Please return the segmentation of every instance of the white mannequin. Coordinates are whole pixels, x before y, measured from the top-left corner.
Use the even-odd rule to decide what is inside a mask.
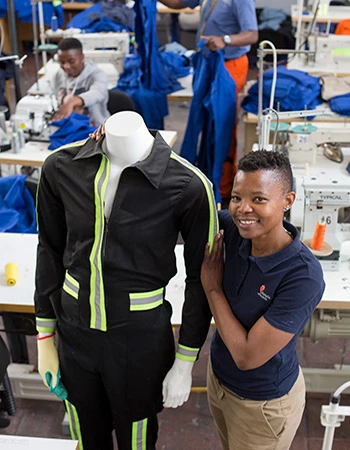
[[[105,134],[106,138],[104,142],[103,149],[110,162],[110,174],[105,196],[105,216],[109,217],[121,174],[124,168],[146,158],[151,151],[154,139],[148,130],[141,116],[135,112],[129,111],[124,111],[115,114],[108,118],[105,124]]]
[[[124,111],[115,114],[108,119],[105,124],[105,139],[103,149],[110,162],[110,175],[105,196],[105,216],[109,217],[117,188],[121,174],[124,168],[146,158],[151,151],[154,139],[148,130],[142,118],[138,113],[130,111]],[[192,373],[193,363],[176,359],[172,368],[168,373],[163,383],[163,396],[164,406],[175,408],[181,405],[188,400],[189,395],[192,382]]]
[[[124,168],[146,158],[151,151],[154,139],[148,130],[141,116],[135,112],[124,111],[115,114],[108,119],[105,124],[105,140],[103,144],[103,149],[110,162],[110,175],[105,196],[105,216],[109,217],[121,174]],[[163,397],[164,407],[176,408],[188,400],[192,382],[192,371],[194,363],[176,358],[172,367],[163,381]],[[45,375],[48,371],[52,376],[52,387],[56,387],[59,362],[55,342],[55,337],[47,333],[39,333],[39,338],[46,336],[44,340],[38,340],[38,369],[46,385]]]

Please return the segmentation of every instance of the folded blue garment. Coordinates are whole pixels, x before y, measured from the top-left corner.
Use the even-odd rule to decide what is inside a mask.
[[[111,19],[103,16],[99,18],[90,23],[90,25],[84,29],[86,33],[90,33],[105,32],[109,31],[116,32],[121,32],[125,30],[125,27],[117,23]]]
[[[73,113],[66,118],[52,123],[53,126],[60,127],[50,137],[50,146],[47,148],[50,150],[54,150],[64,145],[68,144],[88,138],[90,133],[91,133],[98,127],[90,126],[90,121],[89,117],[81,114]]]
[[[101,2],[97,2],[87,9],[81,12],[74,16],[70,22],[68,23],[67,27],[79,28],[88,32],[103,31],[101,30],[97,30],[97,22],[102,19],[105,27],[108,22],[110,27],[112,21],[117,28],[111,29],[111,31],[124,31],[122,30],[131,31],[135,30],[133,24],[129,26],[125,23],[119,23],[115,20],[105,14],[103,7],[101,6]],[[127,8],[125,5],[121,5],[121,8]],[[108,21],[103,19],[109,19]],[[92,28],[95,31],[91,31]]]
[[[328,104],[331,110],[334,112],[344,116],[350,116],[350,94],[346,94],[340,96],[334,97],[328,101]]]
[[[160,52],[159,55],[169,76],[174,76],[176,80],[176,78],[180,78],[186,76],[190,73],[191,65],[190,61],[187,57],[171,52]]]
[[[312,76],[302,71],[296,70],[290,70],[281,65],[277,70],[277,79],[274,102],[274,108],[283,111],[313,109],[323,102],[321,95],[321,86],[319,82],[319,77]],[[258,83],[256,83],[248,90],[248,95],[244,98],[241,106],[245,111],[258,114]],[[263,109],[268,108],[269,106],[273,75],[273,69],[264,73],[263,84]]]
[[[25,184],[26,176],[17,176],[4,177],[0,178],[0,232],[23,233],[37,233],[36,220],[36,215],[34,199]]]
[[[263,8],[263,9],[260,14],[259,19],[260,19],[259,30],[266,29],[271,29],[275,31],[279,30],[281,23],[288,17],[283,9],[275,8]]]

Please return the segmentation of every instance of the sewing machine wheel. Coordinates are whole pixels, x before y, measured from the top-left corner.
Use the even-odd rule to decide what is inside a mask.
[[[317,250],[313,249],[310,247],[311,241],[311,239],[306,239],[302,241],[315,256],[321,256],[323,257],[331,255],[333,252],[333,247],[329,244],[326,242],[325,241],[323,247],[321,250]]]
[[[339,144],[337,143],[324,143],[322,144],[323,148],[323,152],[324,156],[332,161],[339,163],[342,163],[344,158],[343,153]]]

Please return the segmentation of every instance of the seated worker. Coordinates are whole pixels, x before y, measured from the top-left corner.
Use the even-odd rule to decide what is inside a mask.
[[[91,121],[91,125],[100,125],[111,115],[107,109],[108,95],[107,78],[106,74],[90,61],[85,61],[81,42],[77,39],[73,38],[67,38],[61,40],[58,45],[58,57],[60,68],[49,82],[52,91],[57,96],[59,108],[52,119],[54,121],[63,119],[67,117],[73,112],[84,114],[89,116]]]

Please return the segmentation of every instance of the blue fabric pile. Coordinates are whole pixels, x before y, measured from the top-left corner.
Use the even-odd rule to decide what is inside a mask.
[[[64,12],[61,0],[53,0],[52,2],[42,3],[43,8],[44,24],[47,25],[51,25],[51,19],[54,14],[57,18],[58,27],[62,27],[64,22]],[[32,23],[32,11],[31,0],[14,0],[15,10],[20,21],[24,23]],[[36,5],[37,16],[36,17],[37,23],[39,23],[38,5]]]
[[[171,52],[160,52],[159,54],[162,61],[169,77],[174,76],[176,80],[176,78],[180,78],[189,75],[191,68],[191,63],[189,59],[185,56],[181,55]]]
[[[277,79],[274,102],[274,108],[278,110],[278,104],[280,111],[302,110],[306,109],[313,109],[318,105],[324,102],[321,97],[321,86],[318,77],[311,76],[302,71],[296,70],[290,70],[282,66],[277,69]],[[249,90],[247,95],[244,99],[241,106],[246,111],[254,114],[258,114],[258,83],[255,83]],[[269,106],[273,75],[273,69],[264,73],[263,82],[263,109],[268,108]]]
[[[224,66],[224,56],[222,51],[209,52],[208,58],[204,57],[202,52],[198,52],[193,58],[194,71],[193,84],[193,96],[185,135],[180,155],[199,168],[212,181],[217,202],[221,202],[220,191],[220,186],[223,164],[228,154],[230,147],[236,109],[236,84]],[[200,147],[197,153],[199,134],[202,133]]]
[[[350,116],[350,93],[339,96],[331,98],[328,102],[328,104],[331,110],[336,113],[345,116]]]
[[[0,178],[0,232],[23,233],[37,233],[36,218],[36,214],[34,200],[29,190],[25,185],[26,176],[19,176],[12,176]]]
[[[165,68],[158,50],[158,42],[156,30],[156,16],[157,12],[155,0],[139,0],[134,6],[136,15],[135,20],[135,34],[137,45],[138,55],[126,58],[124,72],[121,76],[118,82],[117,88],[127,92],[133,99],[137,110],[143,117],[148,128],[160,129],[164,129],[164,117],[168,115],[167,94],[182,89],[174,74],[169,72]]]
[[[259,30],[266,29],[271,29],[275,31],[279,30],[280,27],[283,21],[286,20],[287,16],[283,9],[273,8],[263,8],[260,14],[259,18],[260,22],[259,26]]]
[[[89,117],[81,114],[76,113],[72,113],[71,115],[64,119],[50,123],[56,127],[60,127],[50,137],[50,146],[47,148],[50,150],[54,150],[64,145],[68,144],[88,138],[90,133],[92,133],[97,127],[90,126],[90,121]]]
[[[115,32],[128,31],[134,31],[134,11],[118,0],[113,0],[111,1],[104,1],[96,3],[87,9],[74,16],[67,26],[68,27],[80,28],[86,32],[93,33],[91,32],[111,31]]]

